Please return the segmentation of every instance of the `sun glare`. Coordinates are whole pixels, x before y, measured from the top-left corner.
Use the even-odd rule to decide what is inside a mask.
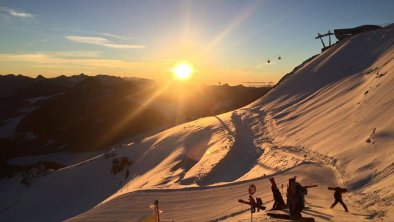
[[[174,67],[173,72],[178,79],[185,80],[191,77],[191,74],[193,70],[191,66],[187,64],[179,64]]]

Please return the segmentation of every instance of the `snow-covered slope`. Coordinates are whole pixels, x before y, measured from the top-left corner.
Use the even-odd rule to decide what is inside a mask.
[[[391,205],[394,195],[392,188],[394,185],[393,166],[394,154],[394,47],[394,24],[385,29],[361,34],[340,43],[336,45],[298,70],[268,95],[250,106],[251,108],[265,113],[265,120],[269,123],[270,135],[278,144],[304,147],[306,149],[324,154],[332,158],[332,163],[341,173],[347,187],[362,195],[362,204],[374,207]]]
[[[318,221],[361,221],[371,219],[394,220],[392,203],[394,199],[393,187],[394,109],[394,70],[393,53],[394,25],[380,30],[360,34],[337,44],[298,69],[265,97],[242,109],[216,116],[201,119],[174,127],[136,143],[121,145],[114,150],[60,170],[40,179],[28,188],[17,186],[18,178],[1,181],[0,221],[57,221],[69,218],[73,221],[138,221],[152,213],[148,204],[158,199],[164,212],[163,216],[166,220],[185,221],[223,220],[238,221],[249,217],[246,207],[236,202],[240,198],[247,198],[247,186],[252,182],[258,185],[258,195],[266,202],[272,200],[267,178],[274,175],[281,185],[294,175],[303,184],[318,184],[319,188],[311,189],[305,214],[312,216]],[[327,208],[332,200],[332,194],[326,190],[326,186],[346,186],[352,191],[344,197],[352,212],[346,215],[339,206],[334,210]],[[133,163],[116,174],[111,172],[114,159],[126,157]],[[259,221],[271,221],[263,212],[255,215]]]

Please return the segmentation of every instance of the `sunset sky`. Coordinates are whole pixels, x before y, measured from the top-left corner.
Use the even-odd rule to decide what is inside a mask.
[[[351,1],[293,0],[268,0],[254,1],[232,0],[191,0],[150,0],[138,1],[74,0],[60,1],[46,0],[22,1],[0,0],[0,74],[22,74],[34,77],[41,74],[47,77],[85,73],[91,75],[102,74],[139,77],[162,80],[170,79],[172,68],[179,63],[188,63],[194,67],[193,80],[209,84],[223,83],[238,84],[249,81],[275,81],[306,59],[320,52],[321,42],[314,38],[318,32],[323,33],[336,28],[345,28],[368,24],[386,25],[394,21],[394,0],[355,0]],[[282,60],[276,59],[280,55]],[[269,58],[271,63],[267,64]]]

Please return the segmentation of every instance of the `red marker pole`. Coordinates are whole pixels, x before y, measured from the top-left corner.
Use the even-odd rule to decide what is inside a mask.
[[[254,200],[252,196],[256,191],[256,186],[253,184],[252,183],[249,187],[248,191],[250,196],[249,196],[251,208],[251,222],[253,222],[253,211],[255,210],[254,206],[255,207],[253,204]]]
[[[159,209],[158,200],[155,200],[155,210],[157,221],[158,222],[160,222],[160,217],[159,212],[160,214]]]

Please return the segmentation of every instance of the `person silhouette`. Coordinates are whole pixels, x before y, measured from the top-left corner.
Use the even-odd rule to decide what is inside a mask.
[[[274,178],[271,178],[269,179],[272,185],[271,188],[273,194],[274,202],[273,207],[272,205],[272,210],[281,210],[287,207],[284,201],[281,193],[280,193],[279,189],[276,184]]]
[[[335,200],[333,204],[332,204],[330,208],[331,208],[331,209],[335,207],[335,206],[338,202],[342,205],[345,210],[345,212],[348,212],[348,209],[346,205],[343,201],[342,196],[342,191],[340,187],[336,187],[335,189],[334,196]]]

